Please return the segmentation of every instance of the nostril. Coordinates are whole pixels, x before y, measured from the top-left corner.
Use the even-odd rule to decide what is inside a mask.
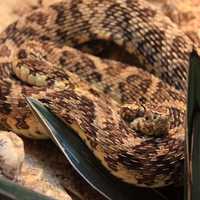
[[[19,51],[17,56],[18,56],[19,59],[23,59],[27,58],[27,54],[25,49],[20,49],[20,51]]]

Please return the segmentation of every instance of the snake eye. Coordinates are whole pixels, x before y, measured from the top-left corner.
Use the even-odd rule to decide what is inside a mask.
[[[155,114],[153,117],[154,120],[158,118],[157,117]]]
[[[147,115],[145,118],[145,120],[149,120],[150,119]]]

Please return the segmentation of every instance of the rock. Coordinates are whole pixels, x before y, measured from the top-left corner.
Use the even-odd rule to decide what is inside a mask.
[[[13,180],[16,180],[18,176],[19,176],[23,161],[24,161],[24,145],[22,139],[12,132],[0,131],[0,173],[6,177]]]

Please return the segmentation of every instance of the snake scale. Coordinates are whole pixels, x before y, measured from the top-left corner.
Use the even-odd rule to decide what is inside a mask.
[[[48,138],[44,130],[32,115],[24,100],[24,96],[31,96],[38,99],[44,103],[61,119],[75,130],[95,155],[112,174],[124,181],[141,187],[161,187],[174,183],[180,174],[180,170],[183,164],[184,154],[184,122],[186,99],[186,84],[189,61],[189,55],[193,47],[192,42],[167,18],[146,2],[141,0],[68,0],[53,4],[46,8],[40,8],[29,13],[7,27],[0,35],[0,124],[2,130],[12,131],[30,138]],[[102,59],[72,48],[93,40],[110,41],[121,47],[131,55],[139,60],[140,67],[123,64],[119,62],[106,59]]]

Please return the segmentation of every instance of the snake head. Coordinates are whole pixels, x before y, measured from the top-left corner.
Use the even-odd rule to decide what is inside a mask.
[[[157,136],[165,133],[169,130],[170,120],[169,111],[166,107],[160,106],[154,107],[129,104],[131,105],[124,105],[121,110],[121,115],[125,122],[128,123],[131,128],[136,131],[149,136]]]

